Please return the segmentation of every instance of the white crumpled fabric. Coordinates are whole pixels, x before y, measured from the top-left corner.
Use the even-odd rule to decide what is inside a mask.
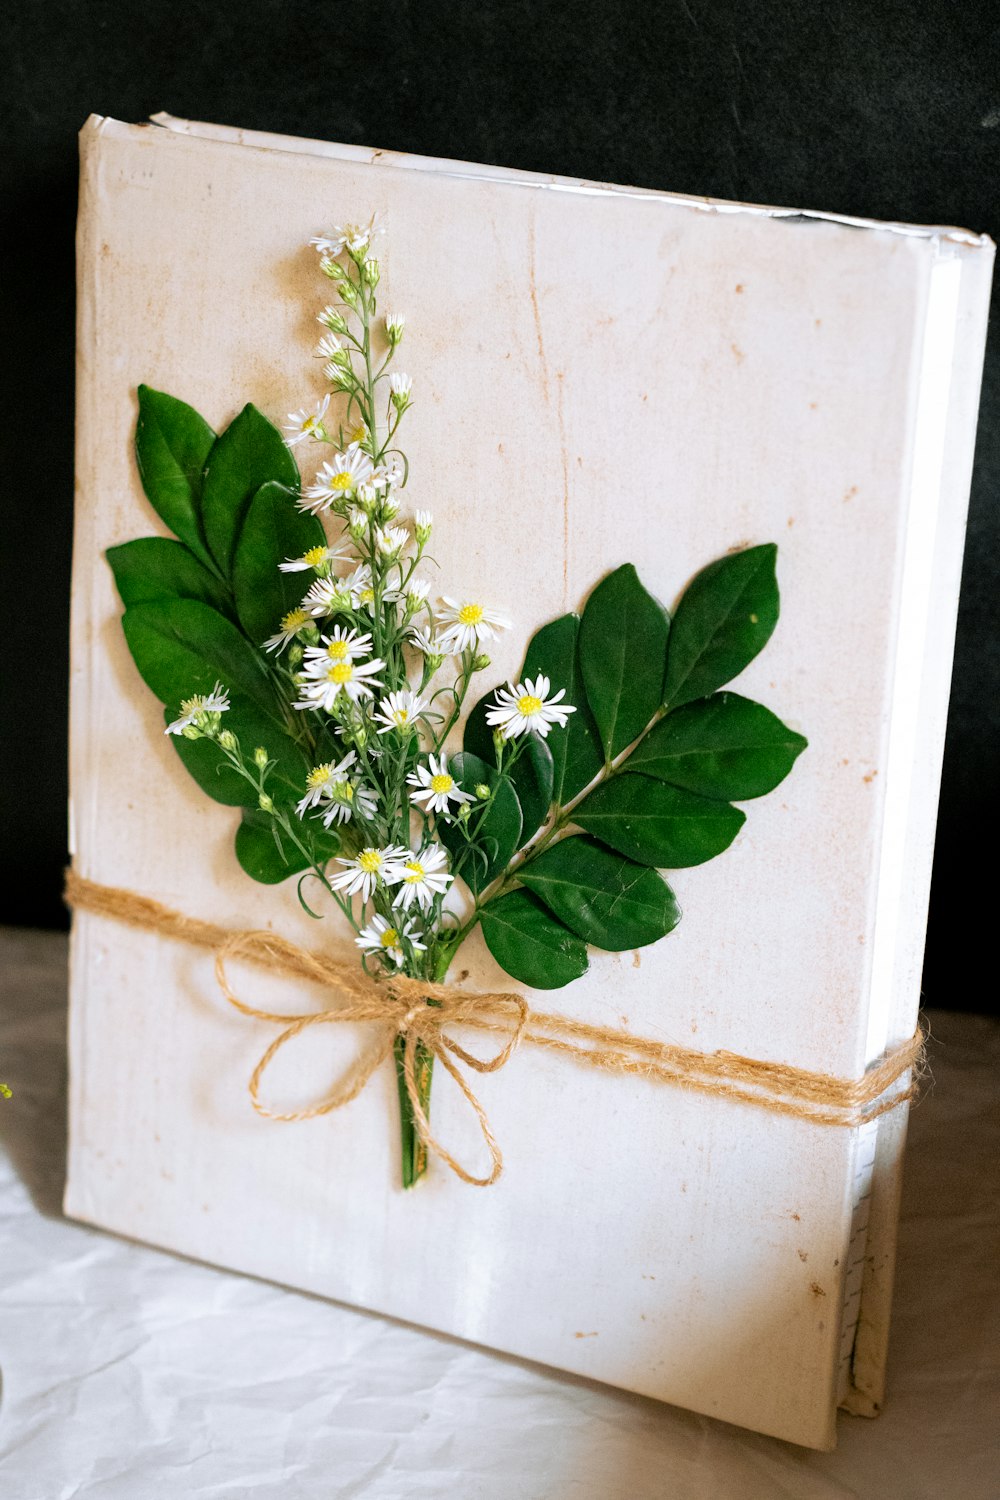
[[[1000,1335],[997,1291],[1000,1135],[996,1102],[1000,1026],[978,1017],[932,1013],[931,1064],[936,1081],[913,1115],[905,1185],[887,1410],[875,1422],[841,1415],[839,1450],[823,1455],[295,1292],[204,1266],[66,1221],[60,1211],[65,1149],[65,940],[57,935],[7,930],[0,942],[8,983],[0,1030],[0,1074],[16,1092],[0,1105],[0,1495],[3,1500],[235,1500],[239,1497],[332,1500],[458,1497],[462,1500],[711,1500],[738,1495],[741,1500],[925,1500],[995,1500],[1000,1493]]]

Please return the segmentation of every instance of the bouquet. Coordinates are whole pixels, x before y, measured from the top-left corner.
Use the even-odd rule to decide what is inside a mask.
[[[212,799],[241,810],[234,851],[247,876],[272,885],[295,876],[298,901],[312,917],[325,902],[353,931],[360,965],[374,977],[443,983],[463,942],[477,926],[499,967],[535,990],[566,986],[588,969],[588,947],[616,951],[640,948],[671,933],[682,913],[662,871],[695,866],[724,853],[746,818],[735,804],[769,793],[788,773],[807,741],[762,705],[723,688],[765,647],[779,616],[774,544],[733,551],[698,572],[670,615],[626,563],[596,583],[583,608],[543,625],[529,640],[518,677],[479,693],[495,639],[511,626],[506,601],[438,590],[430,510],[403,508],[410,468],[398,434],[414,403],[412,379],[394,365],[406,328],[402,314],[377,315],[381,271],[374,223],[336,230],[313,241],[333,298],[318,315],[326,394],[291,415],[283,433],[251,404],[218,436],[190,405],[142,385],[134,448],[145,494],[173,535],[131,540],[107,553],[123,603],[125,638],[142,678],[165,707],[166,731],[190,775]],[[403,1186],[411,1187],[427,1168],[427,1150],[415,1116],[412,1080],[424,1119],[429,1106],[434,1057],[418,1042],[408,1087],[404,1036],[395,1045],[401,1112]],[[302,484],[295,452],[327,452],[311,482]]]

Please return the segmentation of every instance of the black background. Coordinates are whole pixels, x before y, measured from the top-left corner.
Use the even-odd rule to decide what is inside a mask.
[[[4,725],[0,738],[4,865],[10,876],[4,921],[35,926],[65,926],[60,894],[65,842],[68,599],[72,502],[76,133],[91,111],[139,122],[158,110],[214,122],[690,193],[891,219],[956,224],[1000,238],[1000,12],[994,0],[887,3],[883,0],[669,0],[665,3],[441,3],[244,0],[191,7],[174,0],[96,1],[34,0],[2,22],[5,114],[2,169],[8,213],[3,327],[9,355],[3,462]],[[960,1008],[995,1008],[997,986],[973,988],[974,964],[992,976],[995,890],[989,821],[996,808],[999,655],[995,619],[1000,343],[994,318],[986,368],[939,823],[924,988],[927,1003]]]

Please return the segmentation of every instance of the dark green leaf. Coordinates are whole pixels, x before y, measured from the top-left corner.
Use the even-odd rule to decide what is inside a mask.
[[[666,611],[643,587],[632,564],[621,565],[593,590],[584,611],[579,632],[580,667],[589,704],[597,724],[606,761],[613,759],[643,731],[661,703],[665,653],[670,625]]]
[[[709,797],[739,801],[764,795],[774,789],[787,775],[808,741],[785,725],[765,706],[732,693],[725,692],[689,703],[672,712],[651,730],[628,760],[629,769]]]
[[[587,836],[573,836],[556,843],[518,872],[521,883],[535,893],[564,925],[586,941],[610,952],[636,948],[658,941],[676,926],[682,914],[670,888],[655,870],[635,863],[608,849]]]
[[[573,820],[605,844],[637,862],[658,868],[680,868],[701,864],[728,849],[746,818],[743,812],[722,801],[711,800],[642,775],[623,773],[597,785],[573,814]]]
[[[253,404],[248,404],[219,437],[208,456],[205,472],[202,503],[205,538],[213,556],[227,578],[231,576],[234,555],[245,515],[253,495],[266,483],[275,481],[293,490],[298,490],[299,480],[297,466],[278,429]]]
[[[317,517],[296,509],[294,492],[273,481],[261,486],[250,501],[235,550],[232,575],[235,600],[241,624],[252,640],[259,644],[277,632],[281,618],[301,603],[311,577],[300,572],[280,572],[279,564],[286,559],[302,556],[309,548],[326,546],[326,535]]]
[[[230,708],[224,716],[224,726],[236,735],[248,759],[259,745],[277,762],[268,777],[268,788],[277,803],[292,804],[304,795],[309,763],[297,744],[247,698],[235,693],[231,696]],[[222,752],[211,739],[190,740],[171,735],[171,743],[185,767],[204,792],[214,800],[228,806],[257,807],[258,795],[253,786],[232,769]],[[163,722],[170,723],[177,715],[176,707],[167,707]]]
[[[202,526],[201,509],[203,468],[216,436],[192,406],[141,384],[138,389],[139,411],[135,440],[135,449],[140,476],[147,498],[170,529],[204,562],[211,563]]]
[[[547,740],[529,733],[510,772],[510,778],[515,788],[520,806],[522,820],[519,847],[528,841],[545,821],[553,800],[553,758]]]
[[[691,582],[676,608],[670,639],[662,700],[672,708],[709,695],[743,670],[769,640],[779,616],[779,596],[775,574],[776,544],[765,544],[726,556],[707,566]]]
[[[171,599],[134,605],[124,613],[122,624],[130,650],[144,680],[160,701],[169,707],[177,707],[183,699],[210,692],[217,680],[232,692],[241,692],[283,727],[280,708],[259,656],[235,626],[208,606],[195,600]]]
[[[489,786],[494,795],[490,803],[472,803],[467,827],[472,848],[459,827],[442,819],[436,823],[436,833],[452,855],[453,863],[461,859],[459,874],[475,895],[484,889],[505,867],[519,846],[521,838],[522,817],[517,795],[510,781],[481,759],[469,752],[458,752],[448,758],[448,769],[462,789],[475,795],[475,786],[482,784]]]
[[[276,884],[311,867],[311,862],[274,823],[272,816],[255,809],[244,811],[242,820],[235,837],[235,851],[239,862],[246,873],[259,882],[267,884]],[[340,840],[334,832],[321,829],[315,852],[321,860],[330,859],[340,847]]]
[[[215,575],[202,565],[182,542],[159,537],[152,537],[135,540],[108,549],[106,555],[113,572],[119,593],[125,606],[173,598],[184,598],[198,600],[227,615],[231,609],[225,590]]]
[[[559,988],[580,977],[589,966],[584,942],[551,916],[536,898],[524,890],[516,890],[488,903],[482,910],[480,918],[484,939],[495,960],[513,978],[536,989]]]

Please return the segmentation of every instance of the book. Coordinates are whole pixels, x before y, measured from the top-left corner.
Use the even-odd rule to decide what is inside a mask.
[[[81,132],[77,491],[72,610],[71,844],[76,872],[229,928],[266,928],[346,958],[351,934],[332,917],[321,924],[246,878],[231,853],[235,812],[205,799],[176,756],[125,647],[106,549],[156,527],[131,451],[140,383],[181,396],[221,429],[248,399],[274,420],[320,393],[307,387],[317,279],[308,240],[331,222],[379,220],[388,226],[382,289],[407,316],[407,367],[420,397],[409,434],[412,503],[433,505],[441,576],[482,592],[524,628],[491,648],[493,681],[516,674],[526,634],[582,602],[595,580],[629,559],[668,607],[707,560],[754,543],[777,541],[782,624],[736,684],[810,739],[792,778],[762,801],[723,858],[671,876],[685,919],[665,941],[631,954],[595,954],[588,973],[544,1007],[644,1037],[850,1079],[913,1034],[993,246],[963,229],[892,224],[708,200],[225,129],[161,116],[143,127],[93,116]],[[79,910],[71,943],[69,1215],[120,1234],[419,1324],[816,1448],[834,1445],[838,1404],[872,1414],[882,1401],[905,1107],[851,1128],[824,1125],[527,1049],[475,1085],[505,1154],[503,1178],[481,1192],[436,1169],[407,1194],[394,1178],[395,1080],[387,1067],[346,1110],[295,1124],[258,1118],[244,1085],[273,1033],[225,1006],[207,952]],[[275,1064],[268,1086],[291,1110],[320,1096],[365,1039],[318,1026]],[[435,1130],[474,1152],[475,1134],[458,1091],[435,1084]],[[301,1010],[302,986],[246,972],[239,994],[267,1010]],[[511,988],[479,938],[461,952],[471,988]]]

